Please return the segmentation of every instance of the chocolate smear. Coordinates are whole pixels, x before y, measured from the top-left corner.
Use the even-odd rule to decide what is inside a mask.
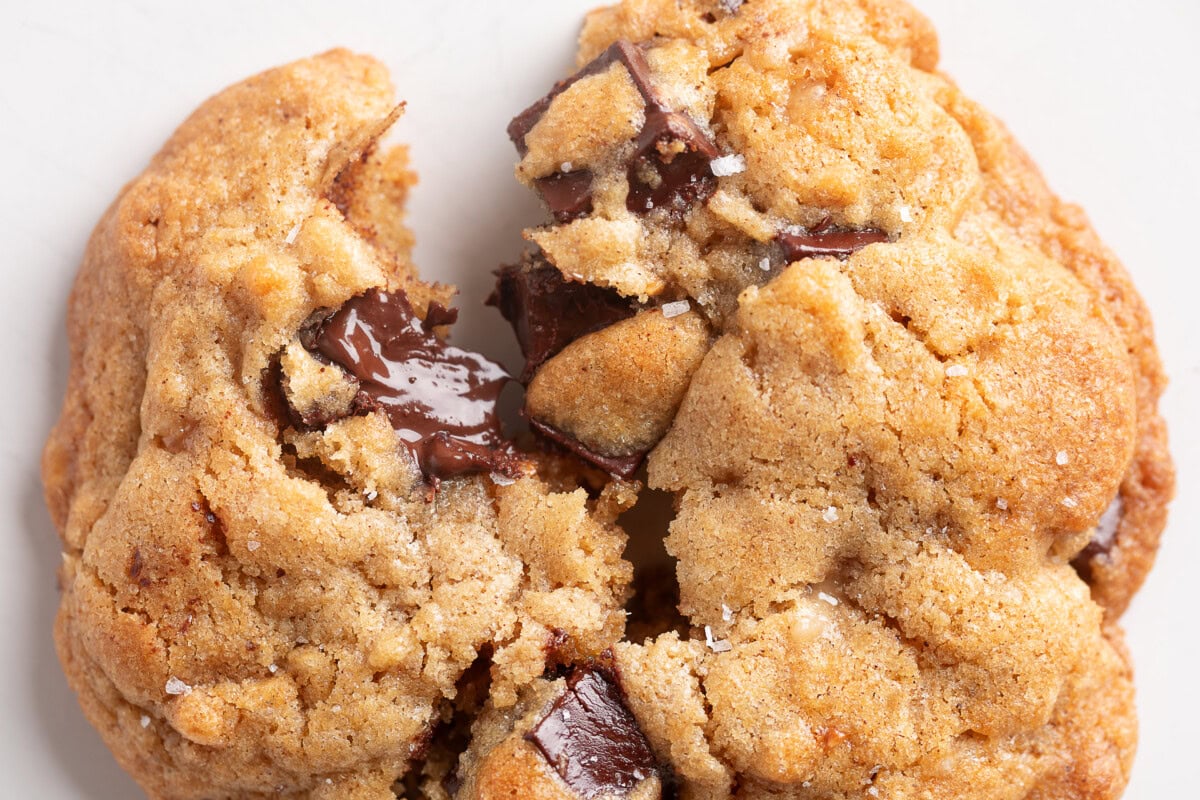
[[[719,156],[719,150],[709,137],[684,113],[670,109],[653,86],[650,69],[642,49],[628,40],[620,40],[574,75],[556,84],[550,93],[516,117],[508,126],[508,133],[522,157],[528,152],[525,138],[560,94],[582,78],[602,73],[617,61],[624,66],[645,103],[645,121],[628,168],[629,191],[626,203],[628,209],[636,213],[646,213],[661,207],[680,214],[694,203],[703,201],[715,191],[716,181],[709,163]],[[537,187],[560,223],[591,212],[590,173],[587,187],[583,187],[583,178],[571,178],[568,186],[560,186],[560,182],[577,173],[557,173],[537,181]]]
[[[776,237],[783,250],[786,262],[790,263],[808,258],[833,257],[843,260],[848,258],[856,252],[872,244],[888,242],[892,240],[887,233],[876,228],[855,229],[836,226],[825,220],[811,230],[798,227],[789,228]]]
[[[596,452],[567,433],[530,417],[529,423],[534,432],[567,450],[585,461],[594,465],[613,476],[626,480],[633,480],[649,451],[643,451],[627,455],[609,456]]]
[[[526,264],[522,266],[506,266],[497,272],[497,286],[486,303],[497,308],[513,327],[526,362],[520,381],[527,383],[542,364],[579,338],[630,317],[636,313],[635,303],[614,291],[589,284],[566,281],[559,271],[539,256],[526,255]]]
[[[497,472],[515,477],[519,472],[519,463],[502,434],[495,407],[502,389],[510,378],[500,366],[478,355],[447,344],[433,333],[431,328],[454,323],[458,313],[433,303],[424,322],[416,316],[404,292],[373,289],[350,300],[323,321],[304,341],[306,347],[341,367],[359,382],[361,402],[356,400],[356,410],[363,413],[374,408],[382,409],[428,480],[435,486],[444,478],[475,472]]]
[[[567,680],[566,690],[551,706],[546,716],[525,736],[535,744],[569,787],[584,799],[605,796],[628,796],[639,783],[657,773],[656,763],[647,741],[633,716],[626,707],[618,687],[596,668],[580,667],[575,669]]]
[[[536,180],[535,185],[558,223],[563,224],[591,213],[593,207],[591,190],[593,175],[590,171],[581,170],[572,172],[561,172]]]

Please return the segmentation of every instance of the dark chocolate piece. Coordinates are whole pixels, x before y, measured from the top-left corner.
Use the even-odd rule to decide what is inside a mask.
[[[808,258],[825,257],[835,257],[843,261],[859,250],[871,244],[890,242],[892,238],[885,232],[876,228],[852,229],[833,225],[826,220],[810,230],[799,228],[791,228],[779,234],[777,240],[783,249],[786,262],[790,263]]]
[[[653,754],[645,737],[633,716],[626,707],[618,687],[594,667],[578,667],[568,677],[566,690],[551,706],[546,716],[525,736],[535,744],[569,787],[584,799],[599,796],[628,796],[639,783],[658,772]]]
[[[545,113],[555,98],[580,79],[603,72],[617,61],[624,66],[645,103],[645,122],[628,169],[629,189],[626,208],[637,213],[645,213],[659,207],[681,212],[694,203],[705,200],[715,190],[716,180],[709,163],[719,156],[718,148],[687,114],[668,108],[653,87],[649,66],[641,48],[626,40],[620,40],[574,75],[556,84],[550,93],[516,117],[508,126],[508,133],[522,157],[527,153],[525,138]],[[582,186],[582,178],[573,179],[569,192],[552,199],[542,182],[551,180],[551,191],[558,189],[557,182],[575,173],[558,174],[538,180],[537,187],[560,223],[591,212],[590,174],[587,187]]]
[[[503,437],[496,411],[496,402],[509,377],[501,367],[477,354],[449,345],[432,333],[431,328],[454,323],[457,313],[432,304],[424,322],[416,316],[404,293],[373,289],[350,300],[302,339],[305,346],[343,368],[360,383],[360,400],[355,403],[358,414],[378,407],[386,412],[395,430],[426,476],[435,485],[442,479],[471,472],[493,471],[516,476],[519,464]]]
[[[526,266],[507,266],[498,271],[497,285],[487,303],[498,308],[513,327],[526,362],[520,380],[527,383],[544,362],[581,337],[634,315],[637,311],[633,301],[621,297],[616,291],[588,284],[565,281],[559,271],[537,255],[528,255]]]
[[[1117,534],[1123,515],[1123,499],[1118,495],[1102,515],[1097,525],[1090,543],[1072,560],[1072,566],[1084,581],[1090,584],[1093,580],[1093,563],[1095,559],[1109,554],[1116,543]]]
[[[558,223],[566,223],[591,213],[593,209],[591,190],[593,175],[590,171],[581,170],[572,172],[561,172],[536,180],[535,185]]]
[[[628,209],[636,213],[646,213],[656,208],[666,208],[681,213],[695,203],[705,201],[715,191],[716,179],[711,170],[711,161],[719,156],[717,148],[686,114],[670,111],[659,105],[651,105],[648,99],[645,124],[637,141],[636,151],[628,170],[629,190],[626,203]]]
[[[560,446],[611,475],[627,480],[633,479],[649,451],[645,451],[623,456],[609,456],[598,453],[559,429],[534,419],[530,418],[529,422],[531,427],[536,433]]]

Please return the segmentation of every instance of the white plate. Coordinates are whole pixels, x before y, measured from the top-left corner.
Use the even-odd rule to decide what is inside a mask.
[[[508,119],[569,69],[579,18],[594,0],[372,2],[62,2],[55,4],[6,0],[0,7],[0,176],[0,253],[4,301],[1,325],[6,367],[0,414],[0,509],[5,516],[0,594],[4,655],[0,660],[0,796],[103,800],[139,796],[84,721],[60,674],[48,635],[56,601],[57,544],[40,496],[36,459],[57,409],[65,377],[64,302],[87,235],[105,207],[191,109],[219,88],[261,69],[340,44],[376,54],[388,63],[409,109],[396,134],[410,143],[422,179],[411,208],[424,275],[458,283],[468,307],[485,297],[492,267],[519,252],[519,228],[541,212],[509,176],[514,157],[503,131]],[[1166,403],[1182,487],[1157,570],[1125,620],[1138,669],[1143,742],[1128,797],[1149,800],[1187,793],[1200,740],[1194,720],[1200,715],[1194,573],[1200,565],[1199,509],[1195,493],[1200,412],[1200,339],[1193,328],[1200,285],[1196,255],[1197,187],[1200,183],[1199,4],[1178,0],[1086,4],[1073,0],[1009,0],[1005,3],[919,0],[941,31],[945,67],[970,94],[1007,120],[1062,195],[1083,202],[1106,241],[1123,257],[1155,312],[1160,344],[1174,382]],[[510,340],[495,314],[468,315],[461,338],[496,353],[495,339]]]

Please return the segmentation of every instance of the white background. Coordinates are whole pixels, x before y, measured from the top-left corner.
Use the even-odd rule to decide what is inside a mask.
[[[59,406],[65,375],[64,303],[90,228],[124,182],[135,176],[172,129],[205,97],[258,70],[338,45],[369,51],[388,63],[409,110],[396,134],[410,143],[421,178],[411,209],[423,274],[459,284],[468,310],[485,297],[493,267],[519,251],[518,229],[541,213],[509,175],[515,157],[503,132],[508,119],[569,70],[578,22],[593,0],[330,2],[43,2],[0,0],[0,334],[4,363],[0,413],[0,531],[0,796],[100,800],[141,796],[86,725],[58,670],[49,636],[56,599],[57,542],[39,493],[38,452]],[[1101,234],[1130,267],[1155,314],[1159,340],[1173,383],[1165,402],[1181,485],[1158,567],[1125,620],[1138,669],[1143,740],[1128,797],[1140,800],[1192,796],[1199,741],[1200,687],[1196,588],[1200,585],[1200,506],[1194,490],[1200,469],[1200,337],[1197,333],[1200,152],[1200,4],[1192,0],[1004,0],[917,0],[941,31],[944,69],[1013,128],[1062,195],[1085,204]],[[459,340],[508,358],[516,352],[497,314],[469,314]]]

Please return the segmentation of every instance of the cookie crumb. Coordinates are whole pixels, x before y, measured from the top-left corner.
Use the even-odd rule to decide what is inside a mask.
[[[150,724],[151,720],[148,715],[143,714],[140,718],[140,726],[144,729],[148,728]]]
[[[169,695],[176,696],[188,694],[192,691],[192,687],[176,677],[171,676],[166,682],[164,691]]]
[[[690,309],[690,303],[686,300],[665,303],[662,307],[662,313],[664,317],[668,319],[677,317],[687,313]]]
[[[824,512],[822,516],[823,520],[828,523],[833,523],[839,521],[839,516],[837,508],[833,506],[829,506]]]
[[[1069,456],[1066,450],[1060,450],[1056,455],[1056,461],[1057,465],[1062,466],[1066,466],[1069,462]]]
[[[949,377],[963,377],[969,374],[969,371],[967,367],[962,365],[953,365],[946,369],[945,374]]]
[[[746,171],[747,167],[745,157],[740,154],[731,154],[714,159],[710,163],[710,168],[714,176],[721,177],[725,177],[735,175]]]

